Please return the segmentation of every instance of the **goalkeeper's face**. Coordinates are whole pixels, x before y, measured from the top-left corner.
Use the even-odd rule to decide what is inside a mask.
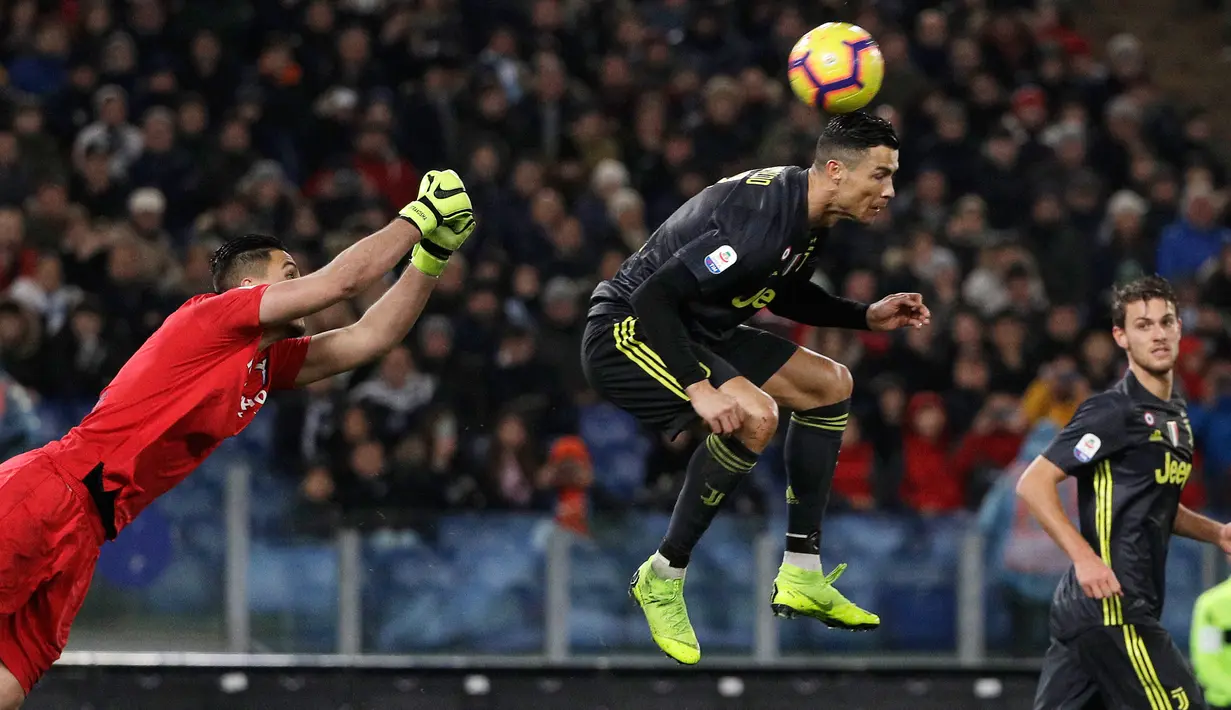
[[[271,284],[294,279],[300,277],[300,271],[293,257],[287,252],[275,249],[270,252],[265,273],[259,283],[266,283]],[[289,332],[286,337],[299,337],[306,334],[307,330],[306,319],[301,318],[286,324]]]
[[[863,152],[859,159],[844,166],[837,187],[836,203],[840,211],[855,220],[866,223],[873,221],[895,194],[893,179],[899,167],[898,151],[887,146],[876,146]]]

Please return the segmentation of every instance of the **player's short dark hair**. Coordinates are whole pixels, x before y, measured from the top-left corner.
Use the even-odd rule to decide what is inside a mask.
[[[814,166],[822,166],[831,159],[836,159],[846,162],[856,162],[861,154],[874,147],[885,146],[897,150],[900,144],[895,130],[889,120],[861,111],[837,115],[831,118],[818,139],[814,159]]]
[[[1156,274],[1149,276],[1143,276],[1115,287],[1113,294],[1112,309],[1112,319],[1115,326],[1123,329],[1126,324],[1126,309],[1128,304],[1136,302],[1147,302],[1151,300],[1161,300],[1177,308],[1177,300],[1171,284],[1162,276]]]
[[[284,244],[276,237],[258,234],[249,234],[227,241],[214,252],[210,264],[214,289],[216,293],[221,293],[238,285],[240,281],[255,270],[264,267],[272,251],[277,250],[286,251]]]

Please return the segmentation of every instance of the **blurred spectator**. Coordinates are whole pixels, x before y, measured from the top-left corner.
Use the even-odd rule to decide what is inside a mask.
[[[524,416],[515,410],[508,410],[498,416],[490,440],[485,443],[478,501],[482,507],[497,509],[521,509],[536,507],[539,493],[538,484],[546,482],[546,478],[540,476],[539,468],[542,464],[542,455]]]
[[[587,492],[593,482],[594,474],[589,454],[582,440],[575,436],[566,436],[556,440],[552,445],[546,463],[539,471],[537,484],[540,489],[556,491],[557,497],[555,507],[556,522],[564,528],[582,534],[587,534],[589,529],[589,511]]]
[[[905,418],[903,442],[903,476],[899,494],[903,502],[916,511],[927,514],[942,514],[962,509],[965,504],[965,479],[960,477],[950,464],[949,448],[951,439],[942,398],[934,392],[919,392],[910,399]]]
[[[81,300],[82,294],[79,288],[65,284],[62,264],[57,255],[44,254],[40,257],[34,274],[20,277],[14,281],[9,290],[10,297],[30,311],[36,314],[45,321],[49,335],[54,335],[62,329],[75,305]]]
[[[844,433],[837,466],[835,471],[830,504],[836,510],[846,509],[858,511],[866,511],[877,507],[879,495],[875,456],[872,444],[863,438],[858,418],[850,417]]]
[[[47,21],[37,31],[33,47],[26,51],[7,67],[10,82],[13,87],[29,94],[42,97],[56,93],[65,82],[69,49],[69,38],[65,27],[58,22]]]
[[[82,168],[87,150],[93,147],[101,147],[110,157],[108,169],[114,178],[126,177],[129,168],[141,155],[144,143],[141,131],[129,122],[127,93],[120,87],[113,84],[100,88],[93,96],[96,120],[85,127],[77,136],[73,146],[73,159],[75,167]]]
[[[1179,281],[1193,278],[1209,259],[1213,259],[1231,239],[1231,230],[1217,225],[1215,221],[1218,213],[1222,208],[1221,204],[1215,204],[1217,197],[1209,186],[1195,186],[1184,197],[1183,216],[1165,229],[1160,239],[1158,249],[1158,271],[1165,277]]]
[[[994,481],[979,510],[979,527],[987,537],[985,551],[988,571],[996,589],[1002,594],[1011,618],[1013,632],[1009,650],[1015,655],[1030,656],[1048,643],[1048,614],[1056,583],[1072,564],[1067,556],[1050,538],[1014,491],[1021,473],[1033,458],[1040,454],[1058,431],[1057,427],[1045,421],[1031,430],[1016,459]],[[1077,524],[1078,517],[1076,480],[1068,479],[1058,488],[1064,509],[1070,520]]]
[[[36,252],[25,245],[25,225],[22,214],[18,209],[0,208],[0,287],[7,289],[21,276],[32,275],[36,268],[38,257]]]
[[[437,384],[434,377],[417,371],[409,348],[399,345],[381,359],[376,375],[355,387],[351,395],[353,401],[363,406],[372,415],[374,428],[380,437],[391,441],[399,433],[412,427],[414,415],[432,401]]]
[[[999,393],[990,395],[974,419],[967,434],[962,438],[953,455],[950,465],[954,478],[965,481],[971,501],[976,503],[1001,471],[1012,463],[1021,448],[1028,423],[1016,398],[1011,395]]]
[[[1039,375],[1027,388],[1022,398],[1022,413],[1028,426],[1033,427],[1044,419],[1061,428],[1070,421],[1078,406],[1093,393],[1079,371],[1075,358],[1068,354],[1062,354],[1040,368]]]

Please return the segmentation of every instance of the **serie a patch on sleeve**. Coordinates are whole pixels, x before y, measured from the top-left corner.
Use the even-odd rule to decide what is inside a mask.
[[[1092,433],[1086,433],[1081,438],[1075,447],[1073,452],[1076,459],[1083,463],[1087,463],[1091,461],[1101,447],[1101,441],[1099,437]]]
[[[704,262],[708,270],[715,274],[720,274],[735,263],[738,257],[734,249],[729,245],[723,245],[712,252],[705,258]]]

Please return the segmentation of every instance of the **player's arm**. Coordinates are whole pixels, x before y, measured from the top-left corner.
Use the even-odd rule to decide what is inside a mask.
[[[834,295],[824,288],[810,281],[799,280],[785,292],[769,303],[768,309],[776,315],[805,325],[827,328],[838,328],[858,330],[870,330],[867,316],[870,305]]]
[[[383,228],[353,244],[321,269],[304,276],[270,285],[261,300],[259,316],[261,325],[266,327],[286,323],[318,312],[338,302],[356,297],[382,277],[421,239],[421,233],[415,225],[402,219],[395,219]]]
[[[1177,535],[1199,541],[1218,545],[1222,544],[1224,536],[1229,534],[1224,532],[1224,525],[1210,518],[1193,511],[1181,504],[1178,509],[1172,531]]]
[[[918,327],[930,323],[930,312],[924,304],[922,295],[917,293],[898,293],[889,295],[873,304],[866,304],[834,295],[824,288],[810,281],[797,281],[769,305],[769,310],[776,315],[807,325],[818,327],[885,331],[910,326]]]
[[[403,208],[398,217],[380,230],[362,239],[342,252],[324,267],[304,277],[272,284],[261,299],[259,317],[261,325],[266,327],[296,320],[358,295],[381,279],[413,246],[412,265],[429,276],[439,276],[452,251],[460,244],[450,241],[468,224],[473,229],[473,214],[470,200],[459,177],[452,171],[439,172],[431,171],[424,177],[418,198]],[[442,231],[437,239],[437,227],[449,224],[453,230],[447,234]]]
[[[1016,488],[1017,494],[1047,533],[1072,560],[1078,580],[1088,596],[1099,599],[1121,594],[1122,590],[1114,574],[1065,513],[1058,486],[1065,477],[1087,475],[1094,465],[1119,451],[1124,445],[1124,411],[1113,395],[1108,393],[1093,397],[1081,405],[1071,421],[1021,475]]]
[[[1065,513],[1057,486],[1069,475],[1041,455],[1028,466],[1019,479],[1016,489],[1017,494],[1027,506],[1032,514],[1048,534],[1076,565],[1086,561],[1102,562],[1098,555]],[[1109,595],[1105,593],[1096,598]]]
[[[302,386],[355,368],[382,357],[403,340],[419,317],[438,279],[427,275],[415,268],[407,268],[395,284],[352,325],[318,334],[311,337],[303,364],[295,380],[295,386]]]

